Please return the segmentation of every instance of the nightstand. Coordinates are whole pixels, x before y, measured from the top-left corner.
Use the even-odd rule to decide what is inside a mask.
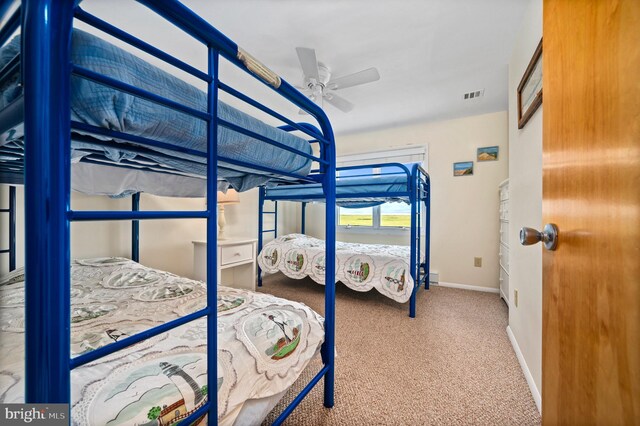
[[[256,258],[257,254],[257,239],[226,239],[218,241],[217,253],[218,259],[218,281],[220,285],[237,288],[255,291],[257,272]],[[197,280],[206,281],[206,259],[207,241],[192,241],[194,245],[194,278]]]

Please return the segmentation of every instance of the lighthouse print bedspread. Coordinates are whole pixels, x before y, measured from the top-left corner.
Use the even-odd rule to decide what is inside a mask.
[[[413,291],[414,283],[410,273],[410,246],[367,244],[336,242],[336,282],[340,281],[353,290],[364,292],[374,288],[384,295],[401,303],[408,301]],[[288,277],[299,279],[309,276],[319,284],[325,284],[325,241],[301,234],[289,234],[275,239],[265,245],[258,257],[259,267],[266,273],[282,272]]]
[[[73,370],[71,377],[72,425],[174,425],[204,404],[209,396],[217,393],[207,387],[206,344],[206,319],[200,319]],[[286,390],[297,378],[324,341],[323,318],[304,305],[268,295],[220,287],[218,293],[218,346],[217,366],[218,424],[233,424],[247,400],[274,396]],[[71,355],[78,355],[206,307],[206,284],[150,268],[123,258],[76,260],[72,265]],[[18,271],[0,280],[0,403],[24,402],[24,272]]]

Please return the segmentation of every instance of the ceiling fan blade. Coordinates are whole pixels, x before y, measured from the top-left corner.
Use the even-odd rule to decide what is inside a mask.
[[[310,48],[296,47],[296,51],[304,74],[306,78],[312,78],[316,80],[316,82],[319,81],[319,76],[318,65],[316,57],[315,50]]]
[[[365,70],[331,80],[327,83],[327,87],[334,90],[342,89],[372,82],[376,81],[380,79],[380,74],[376,68],[370,68]]]
[[[325,93],[324,99],[330,104],[334,106],[340,110],[344,112],[348,112],[352,110],[356,106],[340,96],[333,93]]]

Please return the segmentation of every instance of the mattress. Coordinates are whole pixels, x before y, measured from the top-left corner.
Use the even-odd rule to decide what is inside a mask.
[[[220,287],[218,293],[218,424],[246,423],[238,417],[244,409],[255,424],[256,414],[264,415],[293,383],[320,348],[324,338],[323,318],[304,305],[264,294]],[[209,392],[206,385],[206,320],[200,319],[73,370],[72,375],[72,425],[124,425],[158,423],[167,424],[186,415],[205,403]],[[206,284],[143,266],[124,258],[102,258],[74,261],[71,266],[72,284],[72,356],[84,353],[130,335],[203,308],[206,297]],[[24,382],[24,273],[18,270],[0,281],[0,403],[22,402]]]
[[[75,191],[90,195],[109,196],[113,198],[118,198],[128,196],[133,193],[147,193],[160,196],[175,197],[205,197],[207,192],[207,181],[197,176],[140,163],[139,166],[114,166],[111,162],[102,160],[90,163],[77,161],[71,164],[71,188]],[[24,183],[22,167],[22,141],[13,141],[0,148],[0,182],[20,185]],[[225,181],[218,180],[217,191],[225,191],[229,187]],[[19,146],[20,156],[9,152],[3,153],[3,148],[9,147],[15,149]]]
[[[408,201],[408,195],[399,195],[399,193],[407,194],[409,190],[408,181],[406,174],[391,174],[387,175],[377,175],[358,177],[338,178],[336,185],[337,205],[345,207],[362,207],[380,204],[385,202]],[[311,202],[324,199],[324,192],[321,184],[296,184],[294,185],[282,185],[267,189],[266,194],[267,198],[272,197],[277,197],[281,199],[288,199]]]
[[[71,119],[86,124],[156,140],[185,148],[206,152],[206,122],[183,113],[74,75],[71,79]],[[206,112],[207,98],[206,93],[139,58],[95,36],[76,29],[72,37],[72,62],[76,65],[161,96],[202,112]],[[117,146],[101,147],[99,139],[107,139],[93,134],[92,137],[72,137],[72,159],[76,161],[98,155],[114,163],[133,162],[152,164],[165,169],[200,177],[206,177],[206,158],[152,146],[144,153],[135,152],[128,143],[115,139]],[[218,130],[218,155],[242,162],[268,167],[306,177],[312,161],[297,154],[220,126]],[[308,154],[312,152],[306,140],[271,126],[224,103],[219,101],[218,117],[246,129]],[[270,179],[249,168],[236,166],[228,163],[219,163],[219,176],[239,192],[267,183]],[[22,86],[19,82],[20,76],[16,74],[4,80],[0,88],[0,109],[21,101]],[[0,70],[20,52],[20,35],[0,49]],[[15,123],[8,128],[1,123],[2,131],[0,145],[21,139],[23,135],[22,123]]]
[[[340,281],[353,290],[364,292],[375,288],[378,292],[400,303],[408,302],[414,287],[414,281],[411,275],[410,258],[410,246],[385,245],[336,242],[336,282]],[[310,277],[316,282],[325,285],[325,241],[300,234],[289,234],[272,240],[264,246],[258,257],[259,266],[264,273],[270,274],[280,271],[290,278],[299,279]]]
[[[98,164],[89,164],[82,161],[71,166],[71,179],[72,189],[85,194],[118,197],[125,196],[132,192],[143,192],[159,196],[176,197],[204,197],[206,193],[206,180],[177,174],[160,174],[155,172]],[[223,190],[227,187],[220,181],[217,190]]]

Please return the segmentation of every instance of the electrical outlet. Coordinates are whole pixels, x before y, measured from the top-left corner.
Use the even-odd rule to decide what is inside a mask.
[[[482,267],[482,258],[480,257],[474,257],[474,266],[477,267]]]
[[[514,303],[515,307],[518,307],[518,289],[514,289]]]

